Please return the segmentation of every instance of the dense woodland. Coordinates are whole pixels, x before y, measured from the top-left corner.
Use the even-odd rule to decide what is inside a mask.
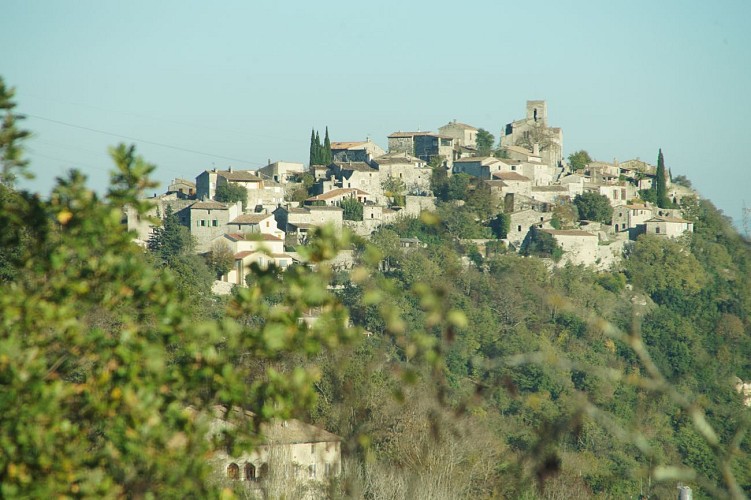
[[[486,212],[485,195],[461,177],[434,180],[444,200],[438,211],[382,228],[367,241],[351,237],[337,238],[325,227],[301,250],[307,262],[282,272],[258,269],[248,285],[221,299],[209,293],[215,265],[194,254],[186,229],[166,221],[145,250],[136,246],[120,221],[124,204],[147,210],[141,194],[154,185],[147,178],[154,168],[124,145],[112,149],[114,167],[110,190],[98,196],[74,170],[45,197],[14,189],[14,179],[34,169],[22,160],[23,133],[13,109],[11,90],[0,87],[5,118],[0,143],[3,172],[0,200],[0,494],[4,497],[242,497],[248,493],[214,479],[206,461],[211,449],[253,447],[252,428],[239,428],[218,442],[205,440],[205,429],[185,409],[240,406],[255,411],[257,421],[294,416],[320,425],[344,438],[344,473],[321,494],[342,498],[675,498],[678,482],[692,486],[696,497],[743,497],[751,494],[751,439],[748,434],[749,412],[735,388],[735,377],[751,381],[751,247],[708,200],[686,199],[683,214],[695,224],[695,232],[679,240],[641,236],[617,268],[605,273],[577,266],[553,267],[550,259],[507,253],[501,244],[487,258],[458,239],[502,234],[503,216]],[[355,249],[357,265],[348,271],[327,264],[341,249]],[[322,315],[311,328],[296,319],[313,308]],[[425,248],[402,249],[399,237],[419,237]]]

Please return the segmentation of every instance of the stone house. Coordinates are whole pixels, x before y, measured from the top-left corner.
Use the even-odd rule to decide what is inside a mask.
[[[417,157],[429,163],[434,156],[441,156],[444,160],[444,166],[449,169],[453,167],[454,153],[454,138],[449,136],[430,132],[395,132],[388,136],[388,141],[389,153],[406,153]]]
[[[547,228],[551,228],[550,221],[552,214],[533,209],[526,209],[510,213],[510,225],[507,237],[509,244],[517,250],[520,249],[523,242],[527,236],[530,229],[534,226],[540,229]]]
[[[628,203],[632,200],[638,198],[637,188],[632,184],[626,182],[622,182],[618,184],[603,184],[589,183],[584,185],[583,192],[592,191],[603,196],[607,197],[611,205],[615,207],[616,206]]]
[[[244,481],[249,489],[254,489],[275,478],[283,485],[293,482],[305,482],[321,484],[341,474],[341,438],[325,430],[296,419],[262,422],[258,431],[259,444],[251,450],[241,452],[238,456],[231,456],[223,450],[217,450],[210,460],[216,471],[218,476],[233,481]],[[227,418],[227,411],[222,407],[216,407],[209,423],[209,439],[224,432],[232,432],[237,424],[250,426],[254,415],[239,409],[232,409],[231,420]]]
[[[123,208],[123,214],[122,221],[126,226],[128,231],[133,231],[135,235],[134,241],[139,245],[145,247],[154,230],[154,220],[158,220],[163,219],[169,206],[178,219],[180,224],[189,227],[190,225],[190,213],[188,207],[196,201],[189,199],[185,199],[175,192],[159,195],[146,199],[152,206],[145,214],[141,215],[132,207],[127,205]]]
[[[615,205],[612,220],[613,228],[616,233],[629,231],[631,239],[634,239],[641,227],[643,229],[645,222],[652,218],[652,209],[645,205],[633,204]]]
[[[285,184],[293,179],[299,178],[305,171],[303,163],[294,162],[276,161],[278,162],[271,163],[257,170],[257,175],[263,179],[269,179],[281,184]]]
[[[476,148],[476,140],[478,129],[470,125],[458,122],[454,120],[438,129],[440,134],[454,139],[454,145],[462,147]]]
[[[563,257],[559,264],[562,265],[569,263],[576,265],[595,265],[599,257],[598,246],[599,239],[597,235],[581,230],[566,230],[544,229],[542,231],[549,234],[553,237],[564,252]]]
[[[693,232],[693,222],[681,218],[669,216],[657,216],[645,221],[646,234],[656,235],[671,238],[679,237],[686,232]]]
[[[332,158],[334,162],[363,162],[368,163],[374,158],[385,154],[385,151],[379,146],[368,138],[366,141],[342,142],[331,142]]]
[[[562,154],[563,148],[563,134],[561,129],[548,126],[547,106],[545,100],[528,100],[526,104],[527,115],[525,119],[515,121],[506,125],[503,129],[500,141],[502,147],[526,145],[530,147],[535,143],[539,144],[539,152],[542,162],[551,167],[557,168],[562,164],[563,158]]]
[[[269,234],[281,238],[283,237],[284,231],[280,230],[272,213],[263,212],[265,213],[247,213],[239,215],[227,224],[227,231],[245,234]]]
[[[635,183],[638,189],[651,189],[656,172],[656,167],[638,159],[633,159],[618,163],[619,174]]]
[[[193,199],[196,195],[196,185],[194,182],[180,178],[175,178],[168,186],[166,194],[175,194],[180,199]]]
[[[430,192],[430,178],[432,172],[426,161],[406,153],[389,153],[373,159],[370,163],[379,171],[381,184],[389,177],[395,178],[400,180],[404,183],[406,190],[406,194],[417,195],[425,194]]]
[[[188,226],[192,236],[196,239],[196,253],[204,253],[209,251],[212,240],[220,236],[226,232],[228,223],[232,220],[236,219],[242,212],[241,203],[227,204],[214,201],[199,201],[189,205],[189,217]]]
[[[496,172],[501,172],[504,165],[503,160],[490,156],[488,157],[473,157],[461,158],[454,160],[453,169],[454,174],[464,173],[485,180],[490,180]]]
[[[586,166],[584,170],[585,175],[588,177],[591,183],[600,184],[613,184],[619,181],[621,173],[621,169],[617,163],[610,163],[597,161],[593,161]]]
[[[521,146],[509,145],[510,146],[505,146],[501,149],[507,154],[509,160],[516,160],[520,162],[535,163],[543,164],[542,158],[539,152],[527,149]]]
[[[344,225],[357,235],[362,236],[368,236],[383,225],[395,222],[401,211],[397,211],[381,205],[368,204],[363,207],[363,221],[344,221]]]
[[[559,185],[549,185],[545,186],[533,186],[529,194],[529,196],[534,200],[546,203],[553,204],[557,203],[563,200],[569,200],[572,198],[569,186]]]
[[[234,255],[234,264],[232,269],[226,274],[221,277],[221,281],[237,285],[244,286],[246,276],[251,273],[251,265],[255,263],[263,269],[272,264],[283,270],[293,263],[293,257],[284,251],[284,239],[268,234],[259,234],[248,237],[239,233],[227,233],[211,241],[213,245],[227,245]]]
[[[370,200],[370,194],[357,188],[337,188],[309,198],[304,201],[305,206],[316,205],[322,203],[332,206],[340,206],[342,201],[347,198],[355,199],[360,203],[364,204]]]
[[[363,162],[336,162],[331,165],[331,169],[334,173],[340,188],[355,188],[368,193],[378,200],[383,196],[382,179],[379,171],[368,164]],[[320,193],[325,193],[325,190]]]
[[[279,227],[285,231],[288,235],[293,235],[292,243],[298,243],[304,241],[307,237],[308,233],[316,227],[328,224],[332,224],[337,233],[341,233],[343,225],[343,209],[335,206],[308,206],[298,208],[283,206],[276,209],[273,213]]]
[[[532,180],[518,172],[497,172],[492,175],[493,180],[502,180],[506,187],[503,191],[503,194],[512,193],[526,195],[530,195],[532,187]]]
[[[228,170],[208,170],[203,172],[196,177],[196,195],[198,199],[214,199],[217,187],[231,183],[244,187],[247,192],[247,209],[252,209],[259,207],[273,208],[284,202],[284,189],[280,184],[270,179],[266,180],[257,175],[256,171],[244,170],[235,170],[230,167]]]

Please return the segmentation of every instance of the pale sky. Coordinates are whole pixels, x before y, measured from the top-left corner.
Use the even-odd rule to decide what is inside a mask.
[[[398,130],[435,130],[453,119],[487,129],[498,137],[503,124],[524,117],[526,99],[546,99],[550,124],[564,129],[564,155],[583,148],[598,160],[641,158],[655,164],[659,147],[673,175],[685,174],[699,191],[739,224],[743,203],[751,207],[751,176],[748,157],[751,77],[751,3],[747,0],[690,1],[459,1],[223,1],[54,1],[4,0],[0,12],[0,75],[17,90],[18,111],[29,115],[23,126],[35,133],[26,150],[38,179],[22,186],[48,193],[54,179],[75,166],[87,174],[94,189],[106,187],[111,164],[106,148],[119,142],[136,143],[138,152],[158,167],[156,176],[164,189],[172,177],[194,178],[203,170],[214,167],[255,168],[276,160],[307,162],[310,130],[329,128],[333,142],[371,138],[386,149],[388,134]]]

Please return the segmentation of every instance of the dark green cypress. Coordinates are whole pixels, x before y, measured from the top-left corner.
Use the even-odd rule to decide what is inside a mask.
[[[655,181],[655,190],[657,205],[661,208],[669,208],[670,203],[667,197],[666,176],[663,153],[660,148],[658,156],[657,167]]]
[[[322,152],[322,146],[320,138],[318,131],[316,131],[315,138],[315,163],[321,165],[319,164],[324,164]]]
[[[315,164],[315,155],[316,151],[315,146],[315,130],[313,129],[312,128],[310,141],[309,156],[309,165],[312,165],[311,166]]]
[[[325,133],[325,137],[323,147],[323,155],[326,166],[332,162],[333,158],[329,136],[328,127],[326,127]]]

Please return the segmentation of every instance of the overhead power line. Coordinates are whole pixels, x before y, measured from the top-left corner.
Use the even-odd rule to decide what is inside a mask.
[[[32,114],[26,113],[23,115],[36,119],[69,127],[92,132],[139,142],[152,145],[204,156],[238,162],[259,166],[264,165],[263,162],[252,161],[219,155],[190,149],[162,143],[124,135],[84,126],[74,124],[58,120],[48,118]]]

